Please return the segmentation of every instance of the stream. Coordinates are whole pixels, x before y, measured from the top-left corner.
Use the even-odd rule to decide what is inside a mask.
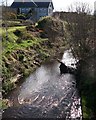
[[[3,118],[7,118],[5,119],[8,120],[8,118],[12,118],[13,120],[17,118],[28,118],[26,119],[33,118],[63,118],[67,120],[72,119],[70,118],[80,120],[82,119],[82,113],[81,108],[80,97],[78,93],[78,91],[76,87],[76,80],[74,75],[70,74],[64,74],[60,75],[60,71],[59,69],[60,63],[59,63],[55,60],[51,60],[45,63],[44,63],[31,74],[23,83],[10,93],[10,94],[7,99],[9,99],[12,104],[7,110],[5,110],[2,116]],[[75,60],[70,52],[70,50],[66,50],[62,58],[62,60],[67,66],[76,67],[75,64],[76,61]]]

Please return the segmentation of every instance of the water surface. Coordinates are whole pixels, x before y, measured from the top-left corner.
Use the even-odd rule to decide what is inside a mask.
[[[27,78],[25,82],[10,94],[9,97],[10,101],[13,102],[13,105],[4,112],[3,117],[10,118],[63,118],[67,119],[72,118],[76,118],[81,119],[82,114],[81,111],[80,99],[76,86],[75,76],[71,74],[66,74],[60,75],[59,65],[61,65],[59,63],[53,60],[51,62],[51,60],[43,64],[33,73]],[[62,58],[62,61],[66,63],[66,65],[72,66],[70,65],[73,64],[74,64],[73,66],[75,67],[75,59],[71,56],[73,55],[69,53],[71,51],[66,51]]]

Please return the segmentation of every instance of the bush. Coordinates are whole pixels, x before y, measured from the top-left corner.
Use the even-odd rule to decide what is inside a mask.
[[[22,32],[21,31],[17,29],[17,31],[16,29],[13,33],[17,36],[19,37],[22,36]]]
[[[56,21],[58,20],[52,17],[44,17],[38,21],[38,25],[36,27],[42,30],[43,30],[43,35],[42,33],[41,37],[47,37],[51,40],[49,41],[53,41],[52,42],[58,39],[58,37],[61,38],[59,37],[64,37],[64,26],[62,21],[60,20]]]
[[[4,19],[6,17],[7,20],[12,20],[17,19],[17,17],[15,13],[10,12],[6,12],[3,16]]]
[[[19,15],[17,15],[17,19],[19,19],[26,20],[26,19],[25,15],[21,14]]]
[[[24,32],[22,36],[22,39],[25,40],[33,40],[33,36],[29,33],[28,32]]]
[[[7,27],[13,27],[18,26],[22,26],[22,25],[19,21],[15,21],[14,19],[14,21],[10,20],[9,22],[8,20],[6,24],[5,21],[2,21],[2,27],[5,27],[7,24]]]
[[[12,19],[17,19],[17,18],[16,14],[11,12],[9,16],[11,20]]]
[[[33,25],[30,25],[26,27],[27,31],[36,32],[38,32],[40,30]]]
[[[11,9],[8,7],[3,6],[2,9],[2,19],[4,20],[8,19],[6,20],[10,20],[17,19],[17,15],[15,10]]]
[[[34,38],[31,34],[27,32],[23,32],[22,30],[22,32],[18,30],[16,34],[20,35],[16,42],[17,43],[22,43],[22,41],[27,40],[33,40]]]
[[[46,23],[51,20],[52,20],[52,18],[48,16],[49,17],[42,17],[38,22],[37,26],[35,27],[42,29],[44,28]]]
[[[33,21],[31,20],[24,20],[26,21],[22,21],[22,24],[26,26],[33,25]]]

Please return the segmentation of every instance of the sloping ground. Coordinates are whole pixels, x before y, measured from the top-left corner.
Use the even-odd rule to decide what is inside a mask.
[[[86,119],[92,119],[96,118],[96,108],[95,110],[96,106],[96,75],[95,77],[96,72],[95,67],[96,69],[96,63],[95,58],[90,58],[86,60],[88,61],[87,62],[85,65],[85,62],[82,66],[80,74],[78,77],[77,81],[79,90],[81,95],[82,105],[83,118]]]
[[[31,30],[26,28],[25,26],[21,26],[17,27],[12,27],[8,28],[8,34],[7,38],[6,35],[4,31],[3,32],[3,44],[2,63],[2,74],[3,92],[4,96],[6,94],[15,87],[16,87],[16,85],[15,83],[20,81],[20,78],[28,75],[33,71],[35,70],[37,66],[38,66],[50,56],[55,56],[58,51],[59,53],[61,49],[62,51],[62,46],[64,49],[64,45],[63,38],[65,36],[58,35],[58,37],[59,39],[52,40],[54,39],[54,37],[51,39],[50,40],[51,36],[49,37],[41,38],[40,35],[41,34],[39,30],[38,32],[34,25],[34,30],[33,30],[37,35],[38,33],[38,37],[34,36],[33,32],[32,31],[33,27]],[[46,30],[48,27],[49,23],[53,25],[55,24],[54,29],[53,31],[52,28],[49,32],[49,33],[53,33],[57,28],[59,25],[62,29],[63,28],[62,23],[63,22],[59,21],[58,22],[52,18],[50,18],[51,21],[48,20],[47,23]],[[57,29],[56,33],[59,32],[61,33],[61,29],[58,31]],[[45,35],[45,30],[43,30],[43,31]],[[46,34],[48,34],[47,32]],[[40,28],[39,29],[40,31]]]
[[[14,42],[6,41],[6,44],[4,41],[4,45],[7,45],[2,47],[4,48],[3,53],[2,61],[3,59],[2,66],[3,66],[2,69],[3,86],[3,92],[4,94],[11,90],[13,88],[14,84],[14,82],[16,82],[18,78],[20,78],[21,75],[24,76],[28,75],[31,71],[32,72],[36,67],[36,66],[40,65],[40,64],[42,61],[43,60],[47,57],[49,56],[47,55],[49,54],[45,53],[45,46],[41,47],[41,45],[44,41],[48,41],[44,39],[44,40],[36,38],[34,38],[30,40],[22,40],[22,42],[18,44],[19,43]]]

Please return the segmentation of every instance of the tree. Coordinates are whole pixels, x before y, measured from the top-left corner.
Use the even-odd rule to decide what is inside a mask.
[[[10,7],[2,6],[2,19],[5,20],[12,20],[17,18],[17,15],[16,10],[11,9]]]
[[[93,47],[91,43],[92,43],[92,39],[90,37],[92,33],[93,27],[93,16],[91,14],[91,10],[88,4],[86,3],[82,3],[78,2],[80,3],[75,3],[75,4],[70,6],[69,9],[70,13],[72,13],[67,19],[68,26],[71,37],[70,41],[69,42],[70,45],[74,50],[75,55],[80,59],[84,59],[89,56],[90,56],[90,52],[91,54],[95,52],[92,50],[92,46]],[[73,16],[72,14],[75,13],[74,18],[73,20]]]
[[[74,51],[75,55],[77,55],[79,60],[80,60],[77,65],[78,67],[78,77],[77,82],[81,95],[83,101],[83,98],[85,102],[82,102],[82,106],[83,118],[91,119],[92,118],[96,118],[96,111],[95,107],[96,103],[96,92],[93,91],[96,91],[96,79],[95,75],[96,71],[96,59],[95,61],[96,55],[96,17],[91,14],[91,10],[87,4],[85,3],[81,3],[77,4],[77,2],[75,5],[71,5],[69,9],[70,12],[76,12],[75,20],[74,18],[73,21],[71,21],[68,19],[68,27],[70,28],[69,31],[71,35],[71,39],[69,41],[69,45],[70,43]],[[73,16],[70,16],[71,20]],[[79,79],[79,84],[78,82]]]
[[[81,2],[77,2],[75,3],[70,5],[70,7],[68,9],[69,12],[75,12],[79,14],[80,13],[91,14],[92,11],[89,5],[89,4]]]

